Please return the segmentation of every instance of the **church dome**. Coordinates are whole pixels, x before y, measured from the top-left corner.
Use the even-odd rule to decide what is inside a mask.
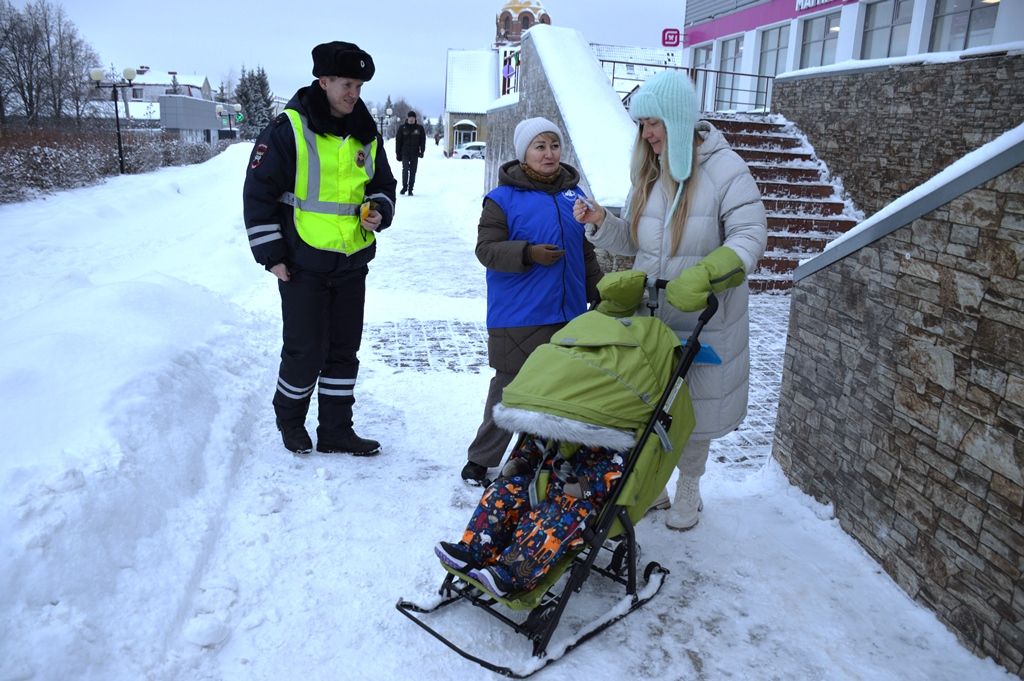
[[[521,41],[522,33],[535,24],[551,24],[550,16],[540,0],[507,0],[496,15],[496,37],[495,44],[500,45],[517,44]]]

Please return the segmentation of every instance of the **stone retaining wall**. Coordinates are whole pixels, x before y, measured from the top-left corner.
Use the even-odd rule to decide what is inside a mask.
[[[1024,264],[1024,167],[1019,166],[823,269],[795,282],[773,454],[794,484],[833,506],[841,527],[855,537],[909,595],[930,608],[976,654],[992,657],[1016,675],[1024,675]]]
[[[1024,121],[1024,54],[972,58],[952,63],[896,65],[865,72],[843,72],[776,81],[773,89],[772,109],[796,124],[807,136],[819,158],[824,159],[832,174],[839,177],[858,208],[870,215],[978,147]]]

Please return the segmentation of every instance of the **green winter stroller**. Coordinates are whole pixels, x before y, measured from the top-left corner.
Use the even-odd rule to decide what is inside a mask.
[[[658,591],[668,571],[656,562],[648,563],[643,572],[643,589],[638,589],[639,552],[634,527],[666,485],[694,426],[693,409],[684,377],[695,360],[715,363],[714,351],[699,344],[699,334],[719,305],[712,293],[692,335],[684,343],[651,311],[651,316],[613,316],[599,310],[616,311],[615,303],[609,304],[609,286],[628,289],[630,303],[618,306],[620,315],[634,312],[647,282],[643,272],[621,272],[602,280],[602,306],[572,320],[532,353],[494,411],[495,421],[507,429],[558,441],[600,445],[625,438],[623,472],[598,511],[586,520],[582,547],[559,560],[530,591],[498,597],[473,578],[449,566],[436,603],[426,606],[399,599],[396,608],[457,653],[495,672],[518,679],[529,676],[648,602]],[[467,652],[429,625],[422,615],[436,612],[460,601],[471,602],[532,641],[533,662],[520,670],[494,663]],[[547,649],[572,593],[578,592],[593,571],[626,588],[622,604],[596,619],[557,650]],[[648,285],[648,299],[655,302],[666,282],[659,280]],[[536,484],[546,486],[546,480],[539,476]],[[536,489],[537,497],[544,497],[545,489]]]

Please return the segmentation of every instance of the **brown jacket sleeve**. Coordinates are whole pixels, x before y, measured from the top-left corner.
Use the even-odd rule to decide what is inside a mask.
[[[475,252],[479,262],[487,268],[497,271],[519,273],[528,271],[532,267],[527,254],[529,242],[522,240],[510,241],[506,216],[498,204],[490,199],[485,199],[478,227],[478,237]]]

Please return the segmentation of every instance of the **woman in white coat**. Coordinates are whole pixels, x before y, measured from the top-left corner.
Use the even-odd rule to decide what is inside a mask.
[[[711,440],[733,431],[746,415],[749,371],[748,336],[748,292],[745,276],[753,271],[767,244],[766,214],[758,188],[745,162],[731,149],[719,131],[706,121],[697,121],[697,99],[689,78],[679,71],[666,71],[648,79],[632,98],[629,114],[640,124],[630,166],[631,187],[621,218],[608,213],[602,206],[576,202],[574,216],[586,225],[587,238],[597,247],[619,255],[635,256],[634,269],[645,271],[650,277],[669,280],[657,314],[683,338],[690,334],[711,290],[719,296],[719,311],[702,332],[701,341],[712,346],[723,359],[720,365],[694,365],[687,376],[695,409],[696,427],[679,460],[680,477],[666,523],[671,529],[686,530],[696,526],[703,506],[698,483],[704,472]]]

